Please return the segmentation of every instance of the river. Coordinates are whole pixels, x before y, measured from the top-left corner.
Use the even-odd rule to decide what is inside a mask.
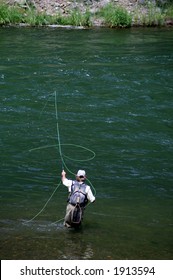
[[[1,259],[172,259],[173,255],[173,95],[173,29],[141,28],[120,30],[103,28],[82,30],[54,28],[0,28],[0,72],[1,164],[1,182],[0,186],[1,210],[0,221]],[[96,202],[86,207],[83,224],[80,230],[66,229],[63,224],[68,193],[66,187],[60,184],[62,167],[60,149],[66,165],[67,178],[73,178],[78,169],[86,169],[88,181],[96,197]],[[56,119],[56,109],[58,114]]]

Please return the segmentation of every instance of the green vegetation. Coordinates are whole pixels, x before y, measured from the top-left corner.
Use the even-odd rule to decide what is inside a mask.
[[[168,6],[164,11],[165,13],[165,17],[167,18],[169,18],[173,19],[173,5]]]
[[[110,27],[130,27],[132,22],[132,17],[124,8],[111,3],[109,4],[108,4],[100,10],[100,13],[99,13],[104,19],[105,24],[109,26]]]
[[[87,10],[84,14],[82,13],[78,10],[73,10],[70,14],[66,16],[58,15],[59,16],[54,16],[54,24],[66,25],[81,26],[88,26],[88,27],[92,25],[91,19],[91,15],[89,11]]]
[[[54,15],[52,16],[45,13],[39,13],[36,9],[28,7],[28,9],[25,9],[20,7],[16,5],[12,6],[9,6],[5,4],[1,4],[0,7],[0,25],[18,24],[21,23],[27,24],[31,26],[40,26],[54,24],[64,25],[85,26],[91,26],[90,13],[91,12],[87,11],[83,14],[78,10],[73,10],[69,15],[63,16],[60,14]]]
[[[138,4],[135,11],[128,11],[124,8],[119,6],[115,3],[110,3],[105,6],[95,13],[91,13],[87,8],[84,13],[78,9],[74,9],[66,15],[58,13],[54,15],[49,15],[44,12],[39,12],[32,6],[28,4],[24,7],[16,4],[11,6],[4,3],[0,0],[0,25],[26,24],[30,26],[35,26],[54,25],[52,24],[61,25],[86,26],[92,26],[93,19],[97,20],[101,20],[104,25],[111,27],[130,27],[135,25],[139,26],[161,26],[165,25],[166,20],[171,20],[173,23],[173,4],[171,0],[166,1],[158,0],[154,2],[151,0],[144,0],[144,4]]]
[[[138,9],[135,11],[134,16],[134,25],[149,26],[163,26],[165,23],[165,14],[163,10],[151,2],[147,2],[146,6],[144,7],[147,7],[147,12],[139,13]]]
[[[45,13],[38,13],[37,11],[33,10],[28,10],[27,13],[24,14],[21,19],[21,23],[25,23],[31,26],[36,26],[47,25],[51,22],[52,18],[50,15],[46,15]]]
[[[0,9],[0,23],[1,25],[12,24],[21,22],[22,12],[22,11],[19,7],[15,6],[11,7],[6,5],[7,4],[1,4]]]
[[[133,23],[134,25],[149,26],[164,26],[166,22],[166,20],[171,19],[173,20],[173,4],[171,1],[171,0],[166,1],[160,0],[152,1],[146,0],[142,6],[140,5],[139,6],[136,10],[133,15]],[[139,8],[143,7],[146,9],[141,13],[140,14]]]

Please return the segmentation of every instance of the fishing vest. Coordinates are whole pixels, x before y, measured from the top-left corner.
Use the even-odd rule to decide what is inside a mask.
[[[87,197],[86,188],[87,185],[85,183],[79,184],[77,181],[73,181],[71,188],[71,191],[69,199],[69,203],[73,205],[79,204],[79,205],[84,207],[86,205],[88,201]]]

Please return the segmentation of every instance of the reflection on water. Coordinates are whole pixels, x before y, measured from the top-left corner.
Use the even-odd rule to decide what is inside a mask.
[[[91,244],[87,244],[84,240],[84,235],[75,234],[76,236],[74,237],[70,235],[70,236],[71,237],[66,239],[67,242],[65,247],[64,247],[62,256],[59,258],[64,259],[92,259],[94,254],[92,249],[92,245]]]
[[[3,248],[9,250],[9,254],[15,255],[18,260],[22,256],[23,259],[28,259],[32,257],[34,259],[39,259],[40,257],[43,259],[92,259],[94,254],[92,248],[92,244],[85,240],[85,234],[82,228],[77,230],[73,229],[65,229],[62,222],[56,225],[49,222],[37,222],[25,224],[21,221],[18,222],[9,220],[1,221],[2,247],[2,252],[3,252]],[[18,249],[20,245],[20,253]],[[27,236],[26,233],[26,226],[27,228]],[[4,257],[3,253],[2,254],[2,258]]]

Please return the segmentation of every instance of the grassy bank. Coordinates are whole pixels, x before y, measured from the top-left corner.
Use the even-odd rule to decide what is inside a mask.
[[[147,1],[145,4],[136,6],[136,8],[131,12],[124,8],[114,3],[110,3],[96,11],[95,13],[91,12],[87,7],[84,12],[77,9],[73,9],[72,11],[65,15],[58,13],[54,15],[49,15],[44,12],[40,12],[33,7],[28,5],[24,7],[17,5],[8,5],[2,2],[0,4],[0,26],[6,25],[25,24],[31,26],[58,25],[86,26],[90,27],[94,25],[98,22],[102,25],[110,27],[120,27],[143,26],[163,26],[169,23],[173,24],[173,4],[166,5],[162,6],[157,5],[152,2]]]
[[[144,7],[145,7],[145,10],[142,14],[140,11],[138,7],[137,7],[133,13],[133,25],[139,26],[137,25],[146,26],[164,26],[169,24],[167,23],[169,23],[173,24],[173,4],[165,5],[162,6],[158,5],[157,5],[153,2],[147,1]]]
[[[40,26],[57,24],[58,25],[64,25],[85,26],[89,26],[91,25],[90,20],[90,15],[88,11],[87,10],[84,14],[79,11],[75,10],[73,11],[68,15],[64,16],[60,14],[54,15],[48,15],[45,13],[38,12],[37,10],[31,7],[25,8],[19,7],[18,5],[10,6],[9,6],[5,4],[0,4],[0,25],[9,25],[20,24],[24,24],[32,26]]]

